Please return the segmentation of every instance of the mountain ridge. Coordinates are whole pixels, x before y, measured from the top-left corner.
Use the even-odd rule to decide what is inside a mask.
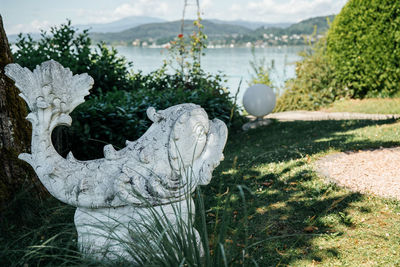
[[[295,24],[290,22],[272,23],[257,21],[234,20],[229,20],[211,19],[206,19],[215,23],[224,24],[228,24],[241,26],[254,30],[261,27],[271,27],[284,28],[293,24]]]
[[[145,24],[123,31],[115,33],[91,33],[90,36],[94,41],[116,42],[120,41],[125,42],[133,41],[137,39],[143,39],[156,40],[160,43],[169,41],[176,37],[180,34],[181,20],[176,21],[157,23]],[[204,32],[208,37],[210,39],[214,39],[220,37],[221,35],[244,34],[251,32],[251,30],[245,27],[241,26],[226,24],[220,24],[214,23],[208,20],[204,20],[202,23],[204,27]],[[194,20],[185,20],[184,27],[184,35],[188,35],[197,29],[193,24]]]
[[[204,32],[208,37],[208,41],[217,45],[234,45],[238,44],[245,45],[249,43],[267,43],[271,45],[290,44],[305,44],[302,38],[306,35],[321,34],[329,28],[328,20],[332,21],[335,15],[315,17],[303,20],[297,23],[268,23],[253,21],[233,20],[235,21],[225,21],[216,19],[204,20],[201,22],[204,26]],[[148,44],[165,45],[175,38],[180,34],[181,20],[171,21],[164,21],[158,18],[142,16],[133,16],[109,23],[99,24],[72,25],[80,30],[89,29],[89,33],[94,43],[103,41],[109,44],[136,45],[140,45],[147,46]],[[192,20],[185,20],[185,26],[184,35],[188,35],[196,30]],[[8,35],[10,43],[15,43],[19,35]],[[32,35],[34,41],[40,39],[40,34],[34,33]],[[287,41],[285,36],[291,36]],[[295,40],[291,37],[295,36]]]
[[[248,27],[230,24],[226,21],[214,20],[201,20],[204,27],[203,31],[208,37],[208,43],[213,42],[217,45],[248,45],[248,43],[266,43],[270,45],[292,44],[296,45],[303,44],[306,38],[312,37],[314,41],[322,35],[329,27],[329,21],[333,20],[335,15],[319,16],[303,20],[297,23],[291,24],[283,28],[284,24],[277,24],[273,27],[266,25],[261,26],[253,30]],[[158,23],[153,23],[140,25],[120,32],[108,33],[99,33],[93,32],[89,34],[93,41],[98,42],[102,41],[110,44],[137,45],[141,45],[146,46],[150,44],[157,45],[166,45],[180,34],[181,20]],[[193,20],[185,20],[184,27],[184,36],[190,35],[196,29],[193,24]],[[316,35],[316,37],[311,36]]]
[[[102,33],[111,32],[117,32],[125,30],[145,24],[154,23],[159,23],[166,22],[166,20],[159,18],[147,16],[129,16],[131,17],[126,17],[118,20],[107,23],[80,24],[74,25],[76,27],[80,29],[89,29],[90,31]]]

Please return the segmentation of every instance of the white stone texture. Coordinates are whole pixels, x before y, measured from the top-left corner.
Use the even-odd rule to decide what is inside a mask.
[[[75,75],[56,61],[51,60],[43,63],[32,72],[16,64],[8,64],[5,69],[6,75],[13,79],[21,92],[20,96],[27,102],[31,112],[27,118],[33,125],[31,154],[21,154],[20,158],[26,161],[33,167],[42,183],[54,197],[66,203],[77,207],[75,215],[75,223],[78,234],[78,243],[81,250],[89,256],[112,259],[123,257],[129,260],[126,243],[135,242],[133,232],[136,228],[130,226],[141,224],[152,224],[155,217],[150,215],[153,210],[163,215],[165,221],[174,222],[178,220],[188,223],[189,217],[194,215],[194,209],[190,195],[198,185],[205,185],[210,182],[212,172],[223,158],[223,150],[227,137],[227,126],[219,119],[209,120],[207,114],[200,106],[193,104],[182,104],[158,111],[153,108],[147,109],[147,116],[153,123],[143,136],[132,142],[127,140],[125,148],[117,151],[110,145],[104,146],[104,158],[95,160],[85,161],[76,160],[71,152],[66,159],[60,156],[53,147],[51,140],[51,132],[57,125],[71,125],[71,119],[69,115],[77,105],[83,102],[93,84],[93,79],[87,74]],[[181,217],[177,218],[175,210],[179,206]]]
[[[243,105],[246,111],[250,114],[256,117],[262,117],[272,112],[275,106],[276,102],[276,97],[273,89],[263,84],[256,84],[249,87],[246,91],[243,96]]]

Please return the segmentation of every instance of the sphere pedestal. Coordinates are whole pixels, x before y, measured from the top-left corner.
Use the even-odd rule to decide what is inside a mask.
[[[242,126],[242,130],[246,131],[251,129],[255,129],[261,126],[266,126],[272,123],[272,120],[268,119],[258,118],[254,120],[246,123]]]

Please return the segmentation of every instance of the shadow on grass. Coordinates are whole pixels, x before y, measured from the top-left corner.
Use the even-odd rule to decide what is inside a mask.
[[[323,262],[324,258],[340,257],[340,253],[335,247],[327,248],[319,248],[312,245],[315,238],[332,238],[346,233],[342,230],[355,227],[346,210],[352,203],[362,201],[365,196],[341,189],[334,185],[325,183],[313,172],[312,163],[315,158],[329,151],[344,151],[396,146],[400,143],[394,138],[369,138],[361,132],[366,127],[394,124],[395,120],[385,121],[317,121],[275,122],[268,126],[246,132],[240,132],[230,136],[225,152],[225,160],[214,173],[214,177],[205,194],[210,213],[219,210],[218,203],[230,202],[228,216],[231,236],[236,236],[229,249],[232,254],[244,254],[232,264],[243,264],[247,258],[255,260],[261,266],[292,265],[295,261],[304,260],[311,262]],[[249,189],[245,204],[241,202],[235,189],[238,184]],[[257,244],[243,252],[243,242]],[[209,223],[214,226],[220,222],[209,215]],[[232,194],[223,196],[222,192],[229,192]],[[368,208],[360,208],[365,212],[369,212]]]
[[[72,266],[79,261],[80,256],[76,249],[76,244],[77,234],[73,223],[74,207],[64,204],[52,197],[41,199],[32,194],[32,189],[28,186],[24,186],[19,192],[12,201],[8,203],[8,207],[0,212],[0,266],[60,266],[61,262],[68,266]],[[65,258],[60,261],[60,255]]]

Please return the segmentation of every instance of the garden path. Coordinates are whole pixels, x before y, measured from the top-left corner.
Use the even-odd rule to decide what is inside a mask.
[[[384,148],[373,150],[366,150],[351,152],[343,152],[328,155],[320,159],[315,162],[315,169],[318,174],[339,185],[347,188],[352,191],[380,196],[400,200],[400,147],[395,148]]]
[[[395,148],[382,148],[378,149],[336,153],[328,155],[316,161],[314,166],[317,173],[325,178],[329,181],[333,182],[352,191],[380,196],[400,200],[400,147]],[[351,119],[364,120],[376,120],[399,119],[400,114],[367,114],[359,113],[337,112],[301,111],[291,111],[287,112],[273,113],[266,116],[267,119],[276,119],[282,121],[307,120],[309,121],[318,120],[346,120]]]

